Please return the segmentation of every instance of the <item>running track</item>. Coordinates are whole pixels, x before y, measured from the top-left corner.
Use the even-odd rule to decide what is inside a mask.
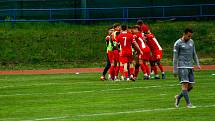
[[[41,70],[20,70],[4,71],[0,71],[0,75],[18,74],[54,74],[69,73],[85,73],[98,72],[102,72],[103,70],[103,68],[73,68],[71,69],[57,69]],[[202,65],[201,67],[202,69],[200,70],[215,70],[215,65]],[[172,66],[164,66],[165,71],[172,71]]]

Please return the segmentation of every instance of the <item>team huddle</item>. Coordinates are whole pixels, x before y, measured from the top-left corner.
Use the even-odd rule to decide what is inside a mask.
[[[114,24],[113,27],[112,27],[108,29],[108,35],[106,36],[107,54],[107,64],[100,79],[101,80],[106,80],[105,76],[109,69],[109,74],[108,79],[111,80],[117,81],[121,80],[134,81],[137,79],[140,67],[142,71],[144,76],[143,77],[144,80],[149,80],[151,77],[151,73],[153,72],[155,76],[154,78],[156,79],[160,79],[158,72],[157,65],[161,71],[162,75],[162,79],[165,79],[165,72],[164,72],[162,64],[160,62],[162,58],[163,51],[154,34],[150,31],[149,27],[145,24],[144,24],[142,20],[138,20],[136,25],[130,27],[126,25]],[[150,65],[151,68],[149,68],[149,63]],[[121,75],[119,78],[119,74]]]

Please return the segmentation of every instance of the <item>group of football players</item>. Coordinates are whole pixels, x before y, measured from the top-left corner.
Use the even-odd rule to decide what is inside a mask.
[[[106,36],[107,56],[107,63],[102,75],[99,80],[106,80],[105,76],[109,69],[109,74],[108,79],[111,80],[117,81],[121,80],[134,81],[137,79],[140,67],[142,71],[144,76],[143,77],[144,80],[148,80],[151,78],[150,76],[152,72],[153,72],[155,76],[154,79],[160,79],[158,72],[157,65],[161,71],[162,75],[162,79],[165,79],[165,73],[162,65],[160,61],[161,61],[162,57],[162,51],[163,51],[155,36],[150,30],[148,26],[141,20],[137,20],[137,25],[132,26],[132,27],[125,25],[121,25],[117,23],[112,26],[113,27],[108,28],[108,35]],[[149,63],[150,65],[151,68],[149,68]],[[120,74],[122,76],[119,76],[119,72]]]

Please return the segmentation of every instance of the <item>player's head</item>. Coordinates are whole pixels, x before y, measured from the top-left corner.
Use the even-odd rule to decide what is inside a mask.
[[[140,27],[137,25],[136,25],[132,27],[132,33],[135,34],[139,32],[140,32]]]
[[[131,33],[132,33],[132,27],[130,26],[128,26],[127,31]]]
[[[108,30],[108,34],[112,34],[114,30],[113,27],[109,27]]]
[[[128,25],[123,24],[121,27],[122,31],[126,31],[128,27],[126,26]]]
[[[185,42],[189,41],[192,37],[193,31],[191,28],[187,28],[184,30],[183,37],[183,38]]]
[[[116,31],[120,31],[121,29],[121,27],[119,23],[115,23],[113,26],[113,29]]]
[[[145,23],[141,20],[138,20],[137,23],[137,25],[141,26],[142,25]]]

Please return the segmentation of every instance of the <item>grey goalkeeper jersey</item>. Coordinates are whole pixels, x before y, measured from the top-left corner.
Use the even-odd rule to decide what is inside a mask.
[[[193,60],[199,67],[199,62],[196,52],[194,42],[191,38],[190,40],[186,42],[182,41],[182,39],[180,39],[175,42],[174,47],[173,64],[174,68],[173,73],[177,73],[178,68],[193,68]]]

